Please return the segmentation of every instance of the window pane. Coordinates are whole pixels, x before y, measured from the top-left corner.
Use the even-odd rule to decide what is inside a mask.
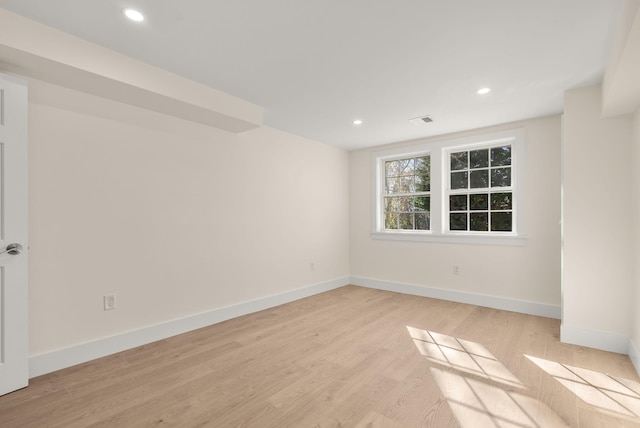
[[[413,214],[409,213],[402,213],[398,215],[399,223],[399,228],[402,229],[414,229],[413,220]]]
[[[415,161],[415,172],[418,173],[427,173],[427,175],[430,171],[430,156],[426,156],[424,157],[416,158]]]
[[[511,167],[505,168],[498,168],[492,169],[491,174],[491,187],[506,187],[511,186]]]
[[[466,211],[467,209],[467,195],[450,195],[450,205],[449,210],[452,211]]]
[[[488,213],[470,213],[470,231],[488,231]]]
[[[387,213],[393,211],[394,211],[393,206],[393,199],[395,198],[384,198],[384,212]]]
[[[450,216],[450,230],[467,230],[467,214],[465,213],[451,213]]]
[[[430,230],[430,224],[429,213],[416,213],[415,216],[415,229],[418,230]]]
[[[386,193],[389,194],[396,193],[398,188],[398,183],[397,178],[386,178],[385,185],[386,189]]]
[[[426,157],[415,158],[415,181],[416,191],[420,192],[423,191],[430,191],[430,156],[424,156]]]
[[[511,145],[506,145],[508,146],[496,147],[491,149],[491,166],[502,166],[511,165]]]
[[[398,203],[398,211],[401,212],[405,212],[405,213],[413,211],[413,198],[411,197],[399,197],[398,199],[397,197]]]
[[[451,172],[451,189],[464,189],[468,188],[468,171],[462,172]]]
[[[491,231],[512,231],[512,212],[491,212]]]
[[[394,213],[386,213],[385,216],[385,229],[398,229],[398,214]]]
[[[399,198],[395,197],[387,197],[384,199],[385,207],[385,211],[386,213],[395,212],[399,211]]]
[[[430,211],[430,197],[426,196],[422,196],[420,197],[416,197],[415,200],[415,209],[418,211]]]
[[[470,172],[470,188],[485,188],[489,187],[489,170],[475,170]]]
[[[404,212],[406,213],[414,211],[414,202],[412,197],[390,197],[385,199],[385,212],[390,213],[395,213]],[[427,206],[430,201],[426,201]]]
[[[464,151],[466,152],[451,153],[450,158],[451,156],[451,169],[452,171],[456,170],[460,170],[467,169],[468,165],[468,152]]]
[[[395,176],[397,175],[397,162],[395,161],[389,161],[385,162],[385,173],[386,177]]]
[[[401,160],[397,161],[399,165],[399,175],[412,175],[414,170],[414,159],[404,159],[406,160]]]
[[[396,180],[398,180],[398,187],[396,191],[398,193],[410,193],[415,191],[414,178],[413,176],[407,176],[405,177],[400,177]]]
[[[475,150],[470,152],[470,168],[483,168],[488,167],[488,155],[489,149],[484,149],[482,150]]]
[[[430,191],[430,177],[427,175],[416,175],[415,178],[415,191],[418,192],[425,192]]]
[[[470,206],[470,210],[488,210],[488,194],[469,194]]]
[[[512,210],[512,195],[509,191],[508,193],[497,193],[491,194],[491,210]]]

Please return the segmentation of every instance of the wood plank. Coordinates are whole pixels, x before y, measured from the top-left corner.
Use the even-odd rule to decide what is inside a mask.
[[[0,397],[0,427],[15,427],[212,426],[275,427],[476,427],[501,425],[522,426],[640,426],[640,380],[627,356],[559,343],[559,320],[353,286],[347,286],[271,309],[251,314],[33,379],[29,388]],[[552,367],[575,367],[596,386],[581,395],[579,389],[554,377]],[[606,410],[595,404],[602,393],[612,394],[615,403]],[[606,382],[611,375],[616,395],[598,384]],[[421,332],[429,343],[412,338],[412,332]],[[426,348],[438,353],[436,358],[424,353]]]

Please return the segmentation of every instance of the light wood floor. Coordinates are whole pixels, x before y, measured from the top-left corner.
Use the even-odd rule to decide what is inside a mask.
[[[628,357],[559,343],[559,321],[514,313],[351,286],[342,288],[32,379],[29,388],[0,397],[0,427],[143,427],[147,426],[222,427],[504,427],[545,427],[549,426],[608,427],[640,425],[640,381]]]

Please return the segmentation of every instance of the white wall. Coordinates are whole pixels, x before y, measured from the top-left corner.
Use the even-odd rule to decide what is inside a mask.
[[[408,146],[446,139],[489,133],[505,129],[524,128],[527,146],[527,183],[526,218],[529,237],[527,245],[523,247],[426,243],[373,240],[370,235],[372,228],[372,202],[371,153],[381,147],[350,152],[351,213],[351,276],[458,292],[493,296],[560,307],[560,116],[552,116],[462,133],[424,139],[402,144]],[[453,265],[460,266],[460,275],[453,275]]]
[[[33,80],[30,87],[29,133],[30,251],[30,352],[31,356],[234,304],[349,275],[348,232],[348,153],[337,149],[265,127],[237,135],[157,113]],[[102,310],[102,295],[116,293],[118,309],[108,312]]]
[[[633,189],[632,193],[633,199],[632,222],[633,232],[632,236],[633,242],[632,260],[631,262],[633,267],[632,278],[633,296],[631,309],[633,316],[630,356],[632,357],[637,371],[640,372],[640,269],[640,223],[636,220],[640,218],[640,108],[635,113],[633,125],[632,153]]]
[[[563,313],[562,340],[619,352],[627,352],[632,318],[632,273],[633,269],[632,250],[632,179],[631,144],[632,122],[630,115],[610,118],[601,118],[601,89],[599,85],[568,91],[565,95],[563,126],[563,187],[564,196],[563,215],[564,241],[563,264]]]

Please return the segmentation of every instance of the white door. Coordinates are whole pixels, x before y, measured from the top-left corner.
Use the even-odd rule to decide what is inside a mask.
[[[9,76],[0,74],[0,395],[25,387],[28,383],[28,330],[27,303],[28,299],[27,278],[27,105],[27,86],[25,81]]]

